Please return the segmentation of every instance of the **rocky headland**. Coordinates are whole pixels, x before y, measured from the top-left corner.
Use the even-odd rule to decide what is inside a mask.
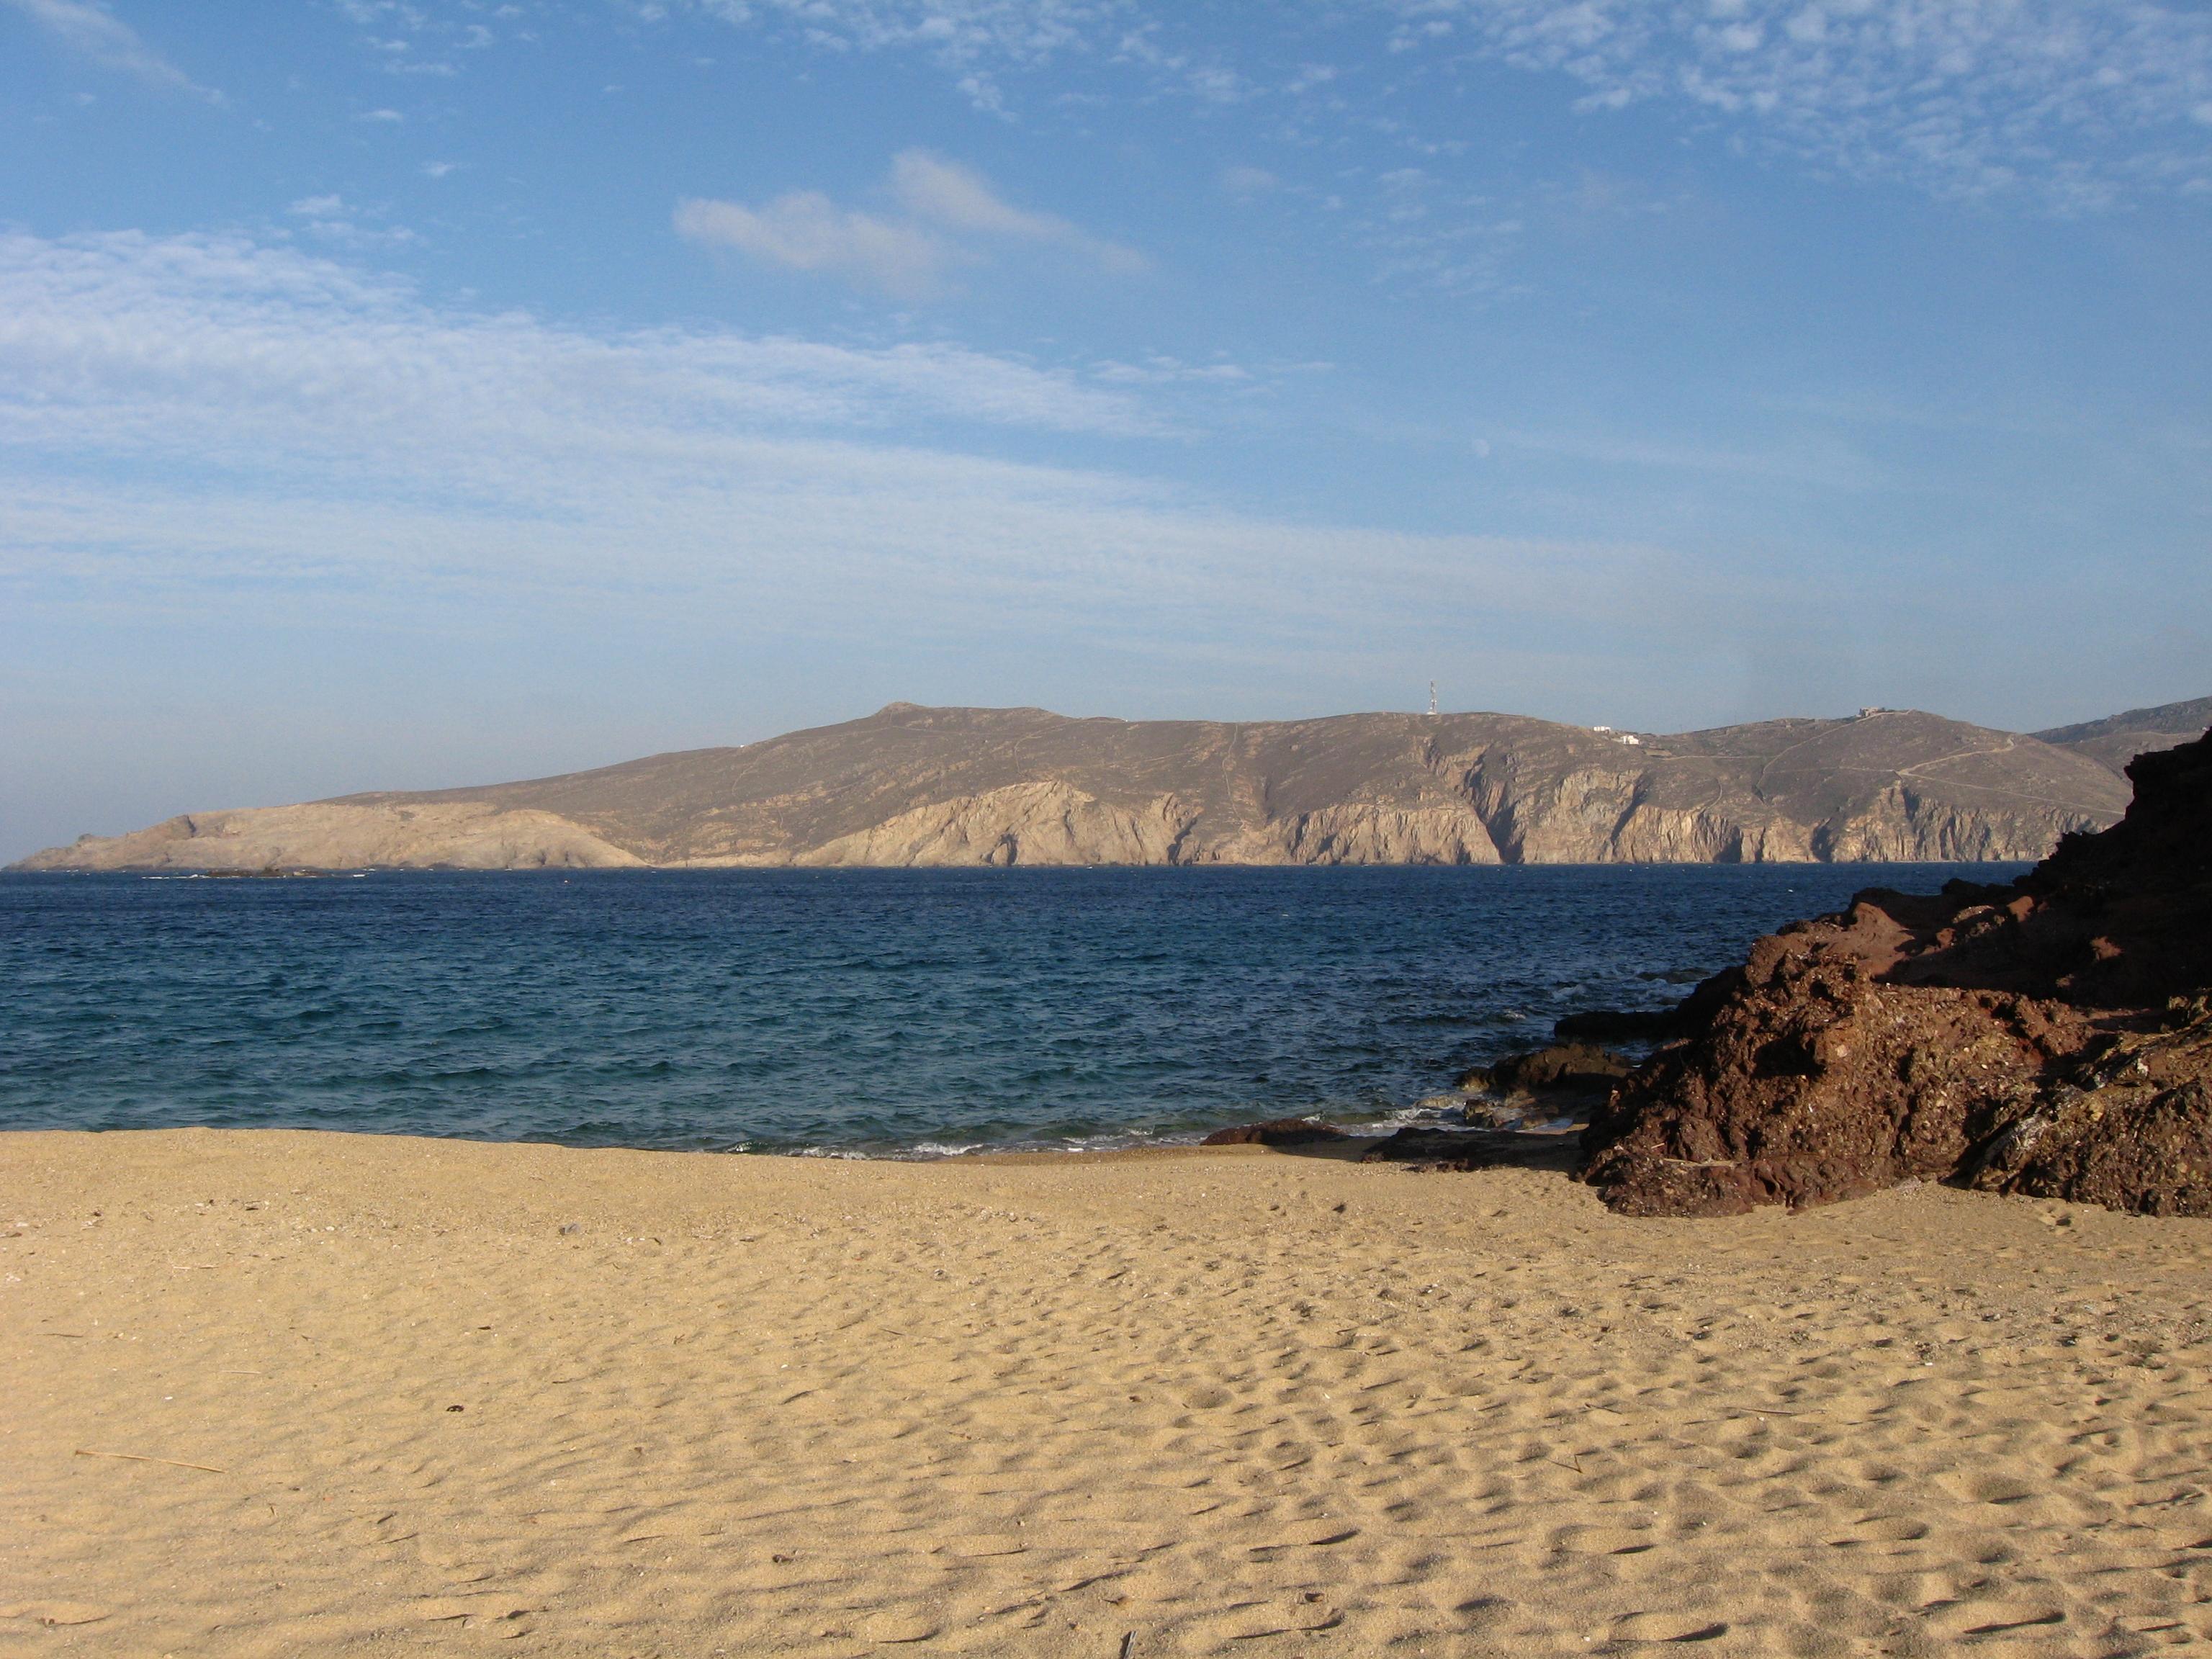
[[[1852,720],[1782,720],[1672,735],[1620,732],[1498,714],[1361,714],[1270,724],[1070,719],[1037,709],[928,708],[896,703],[867,718],[742,746],[681,752],[547,779],[434,792],[368,793],[286,806],[192,812],[132,833],[47,849],[16,867],[36,870],[467,869],[873,866],[1418,864],[2028,860],[2043,856],[2063,833],[2111,824],[2126,805],[2113,760],[2172,739],[2168,711],[2151,709],[2039,737],[1990,730],[1912,711],[1871,710]]]
[[[1844,913],[1797,923],[1754,944],[1745,963],[1707,982],[1644,1035],[1676,1038],[1627,1077],[1583,1133],[1584,1175],[1615,1211],[1635,1215],[1723,1215],[1773,1203],[1802,1208],[1919,1180],[2080,1201],[2141,1213],[2212,1216],[2212,735],[2132,759],[2135,799],[2120,823],[2099,834],[2072,834],[2027,876],[2004,886],[1954,882],[1937,896],[1869,890]],[[1626,1031],[1601,1016],[1582,1022],[1585,1033]]]

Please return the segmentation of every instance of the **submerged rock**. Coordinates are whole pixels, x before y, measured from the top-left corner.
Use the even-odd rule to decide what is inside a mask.
[[[1799,1207],[1866,1194],[1917,1176],[2161,1214],[2212,1215],[2212,737],[2136,759],[2128,769],[2137,794],[2123,823],[2100,834],[2071,836],[2037,869],[2006,887],[1955,882],[1934,896],[1869,890],[1843,914],[1796,924],[1756,943],[1743,966],[1705,983],[1675,1012],[1684,1039],[1638,1067],[1584,1133],[1585,1176],[1616,1210],[1632,1214],[1716,1215],[1776,1202]]]
[[[1490,1091],[1510,1097],[1515,1094],[1607,1093],[1632,1070],[1632,1062],[1626,1056],[1587,1042],[1556,1044],[1542,1049],[1508,1055],[1490,1066],[1465,1072],[1457,1080],[1462,1090]]]
[[[1683,1039],[1705,1027],[1737,984],[1738,969],[1729,969],[1700,981],[1680,1003],[1663,1010],[1626,1011],[1605,1008],[1567,1014],[1554,1024],[1554,1039],[1562,1043],[1616,1042],[1659,1043]]]
[[[1561,1042],[1656,1042],[1672,1040],[1687,1034],[1679,1008],[1650,1011],[1602,1009],[1580,1012],[1565,1016],[1554,1024],[1553,1036]]]
[[[1344,1130],[1313,1118],[1284,1118],[1261,1122],[1232,1126],[1211,1133],[1199,1144],[1207,1146],[1247,1145],[1276,1146],[1312,1144],[1346,1139]]]

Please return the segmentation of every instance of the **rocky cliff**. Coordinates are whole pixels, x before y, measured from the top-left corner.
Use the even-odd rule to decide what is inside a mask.
[[[2051,857],[2008,887],[1954,883],[1938,896],[1864,892],[1846,913],[1795,925],[1754,945],[1746,963],[1694,992],[1676,1021],[1687,1036],[1633,1073],[1585,1133],[1589,1179],[1616,1209],[1634,1214],[1724,1214],[1771,1202],[1803,1207],[1919,1178],[2086,1201],[2130,1211],[2212,1217],[2212,736],[2134,758],[2135,799],[2121,824],[2098,835],[2069,835]]]
[[[37,854],[20,868],[52,869],[420,866],[1486,863],[2035,859],[2066,831],[2109,824],[2125,805],[2124,786],[2096,759],[2034,739],[1911,712],[1875,711],[1855,720],[1781,720],[1673,735],[1623,734],[1504,714],[1368,714],[1256,724],[1068,719],[1036,709],[945,709],[895,704],[868,718],[739,747],[676,753],[558,777],[445,792],[366,794],[305,805],[208,813]]]

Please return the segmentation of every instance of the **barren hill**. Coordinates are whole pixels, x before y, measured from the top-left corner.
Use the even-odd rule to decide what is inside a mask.
[[[2042,741],[2094,757],[2118,774],[2136,754],[2172,748],[2196,739],[2212,726],[2212,696],[2164,705],[2133,709],[2101,720],[2039,732],[2034,735]]]
[[[2127,804],[2125,784],[2096,758],[2035,739],[1909,711],[1873,711],[1852,720],[1786,720],[1668,736],[1629,735],[1500,714],[1368,714],[1255,724],[1072,719],[1036,709],[928,708],[896,703],[869,717],[743,746],[680,752],[542,780],[436,792],[367,793],[300,805],[190,814],[127,836],[87,839],[25,860],[25,869],[876,866],[1146,864],[1692,862],[2036,859],[2065,830],[2110,824]]]

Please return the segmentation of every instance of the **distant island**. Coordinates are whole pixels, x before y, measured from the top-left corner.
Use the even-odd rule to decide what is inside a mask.
[[[2135,754],[2194,739],[2212,719],[2211,697],[2033,734],[2002,732],[1915,711],[1869,708],[1853,719],[1787,719],[1671,735],[1620,732],[1499,714],[1364,714],[1283,722],[1132,721],[1065,717],[1038,709],[931,708],[896,702],[868,717],[744,745],[672,753],[553,778],[430,792],[364,793],[300,805],[186,813],[137,832],[43,851],[12,867],[29,871],[1194,865],[1690,863],[2039,860],[2067,832],[2114,823],[2130,799],[2120,769]]]

